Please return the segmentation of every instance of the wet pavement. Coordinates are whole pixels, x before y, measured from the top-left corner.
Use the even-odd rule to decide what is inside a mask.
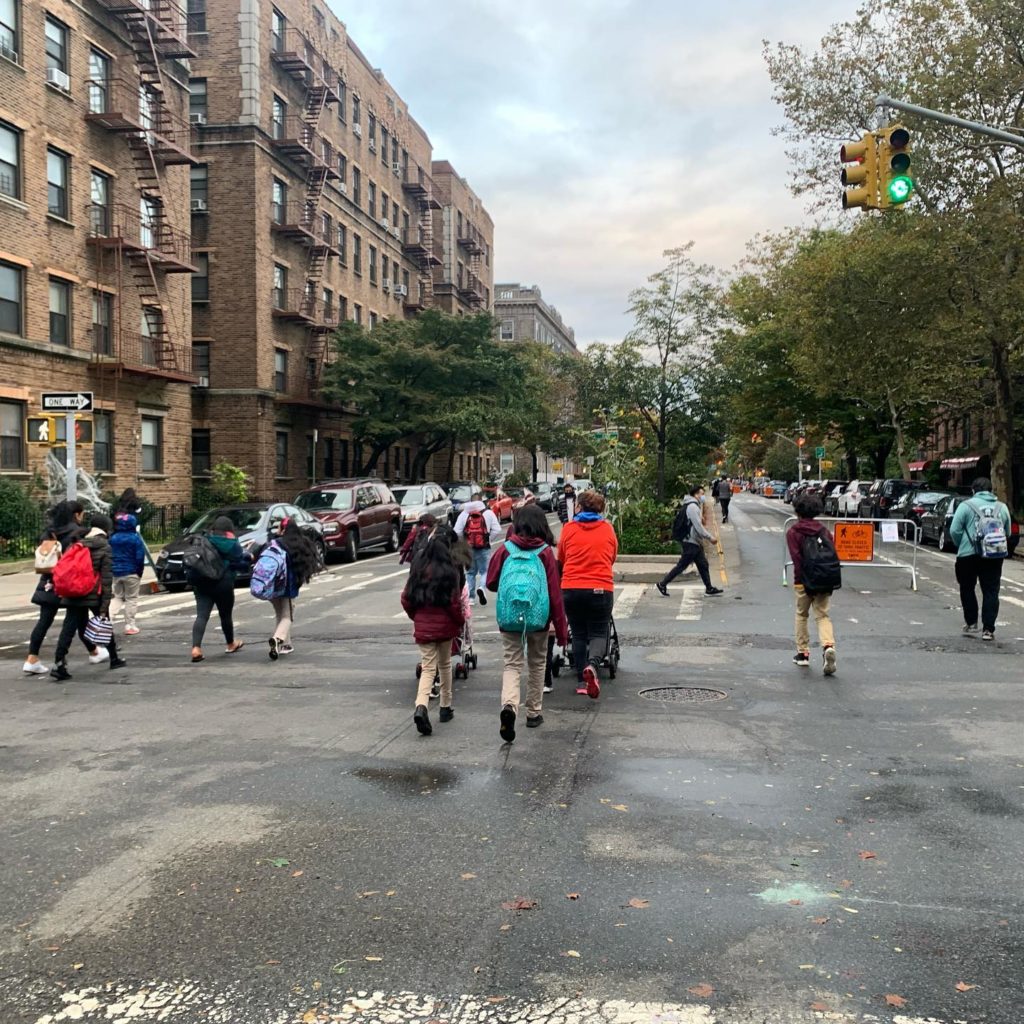
[[[338,569],[299,598],[295,654],[272,665],[263,652],[269,609],[243,600],[239,620],[252,649],[227,659],[211,641],[203,665],[187,664],[189,614],[180,597],[155,601],[123,673],[71,664],[76,679],[64,686],[20,678],[21,649],[5,651],[5,716],[0,728],[0,1022],[10,1024],[132,1020],[181,1022],[428,1021],[662,1022],[921,1021],[1020,1022],[1024,765],[1021,694],[1024,611],[1008,602],[995,645],[960,637],[948,560],[929,556],[919,593],[897,572],[849,573],[833,607],[841,662],[834,679],[791,666],[791,593],[778,586],[782,516],[761,499],[742,496],[722,537],[734,567],[724,596],[701,603],[694,619],[679,587],[667,601],[648,587],[618,626],[623,645],[621,673],[596,702],[576,696],[565,674],[545,701],[545,723],[505,746],[498,737],[499,648],[489,607],[476,616],[480,669],[456,685],[455,719],[421,738],[410,723],[416,654],[396,601],[403,577],[392,558]],[[676,685],[720,690],[724,699],[700,703],[645,700],[641,689]],[[23,640],[24,621],[0,615],[0,647]]]

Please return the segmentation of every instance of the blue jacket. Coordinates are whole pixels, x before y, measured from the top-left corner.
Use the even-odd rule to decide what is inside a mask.
[[[118,515],[115,521],[115,530],[109,539],[113,560],[112,573],[114,577],[126,577],[132,575],[142,576],[145,565],[145,548],[142,538],[136,531],[137,521],[135,515]]]
[[[968,500],[962,501],[957,507],[950,530],[951,539],[958,545],[957,558],[971,557],[978,554],[975,545],[975,520],[978,513],[970,506],[995,505],[1003,523],[1006,537],[1010,538],[1011,522],[1008,507],[998,500],[993,492],[981,491],[976,493]]]

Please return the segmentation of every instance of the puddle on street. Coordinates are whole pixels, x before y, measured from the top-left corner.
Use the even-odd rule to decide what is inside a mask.
[[[434,791],[453,787],[459,780],[459,776],[449,769],[432,767],[428,769],[420,768],[382,767],[364,767],[353,770],[350,774],[359,779],[376,785],[387,791],[398,794],[417,795],[426,790]]]

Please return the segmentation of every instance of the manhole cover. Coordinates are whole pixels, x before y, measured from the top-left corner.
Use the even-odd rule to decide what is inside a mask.
[[[639,694],[643,699],[662,702],[684,702],[688,703],[711,702],[726,699],[727,693],[718,689],[684,686],[668,686],[641,690]]]

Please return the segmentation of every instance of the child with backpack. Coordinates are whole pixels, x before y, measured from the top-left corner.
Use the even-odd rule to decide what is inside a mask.
[[[526,697],[526,725],[530,729],[543,723],[542,702],[548,651],[548,626],[554,626],[556,640],[564,646],[568,638],[568,626],[563,603],[558,564],[553,547],[555,541],[542,509],[535,504],[527,504],[515,512],[510,536],[491,560],[487,577],[487,589],[497,593],[496,619],[503,643],[504,663],[498,733],[505,742],[513,743],[521,693],[521,677],[525,666],[527,676]]]
[[[841,587],[841,565],[828,529],[815,518],[823,513],[821,498],[814,494],[800,494],[793,506],[798,519],[787,531],[787,546],[793,565],[793,578],[796,597],[796,613],[795,626],[797,652],[792,662],[799,667],[810,667],[809,611],[813,608],[822,650],[824,676],[832,676],[836,671],[837,664],[833,626],[829,616],[830,602],[833,591]]]
[[[427,710],[435,674],[439,675],[440,693],[439,719],[442,723],[451,721],[454,716],[452,686],[452,642],[461,634],[466,617],[463,605],[464,572],[457,562],[456,537],[451,529],[442,525],[436,528],[414,558],[408,580],[401,596],[402,608],[414,624],[414,638],[419,647],[421,670],[419,677],[413,717],[414,723],[421,736],[433,733]]]
[[[216,607],[228,654],[237,653],[244,645],[244,641],[235,639],[233,618],[235,574],[249,565],[249,558],[243,551],[235,536],[233,520],[226,516],[220,516],[214,521],[211,534],[195,534],[184,556],[186,577],[193,588],[196,606],[196,617],[193,624],[191,659],[194,664],[205,660],[202,643],[211,612]]]
[[[114,618],[123,609],[125,621],[125,635],[134,635],[139,633],[136,621],[141,578],[145,567],[146,548],[137,530],[137,520],[134,514],[123,513],[116,517],[110,543],[112,551],[113,595],[111,613]]]
[[[469,502],[464,503],[455,525],[455,534],[465,540],[472,554],[472,563],[467,572],[470,600],[471,607],[478,598],[481,605],[486,605],[487,600],[484,588],[490,556],[491,541],[501,535],[501,527],[495,515],[482,499],[482,492],[474,491]]]
[[[399,564],[411,563],[415,555],[437,525],[437,518],[429,513],[424,513],[409,533],[400,551]]]

